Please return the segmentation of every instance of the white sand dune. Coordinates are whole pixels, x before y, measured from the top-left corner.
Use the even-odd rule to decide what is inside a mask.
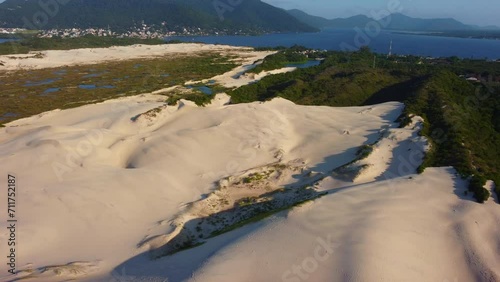
[[[239,60],[240,66],[237,67],[225,73],[213,77],[209,79],[205,79],[200,81],[190,81],[185,84],[190,85],[200,83],[216,83],[227,88],[239,88],[239,87],[257,82],[261,80],[266,76],[295,71],[297,67],[284,67],[284,68],[267,71],[263,71],[257,74],[247,72],[250,70],[263,63],[263,59],[268,56],[276,53],[276,51],[270,51],[250,52],[240,52],[241,59]]]
[[[44,269],[62,269],[71,262],[86,262],[93,267],[87,270],[78,269],[92,280],[101,281],[118,265],[145,251],[136,246],[145,239],[168,233],[171,229],[168,223],[190,203],[213,190],[215,181],[248,169],[276,162],[278,158],[285,162],[301,159],[316,172],[327,172],[352,160],[358,146],[374,142],[379,138],[381,129],[390,125],[402,111],[401,103],[388,103],[372,107],[371,112],[362,114],[366,107],[347,108],[313,107],[298,106],[284,99],[276,99],[270,102],[226,106],[227,97],[221,96],[210,106],[203,108],[195,107],[192,102],[183,101],[175,107],[164,105],[162,96],[143,95],[124,98],[62,111],[58,110],[15,121],[0,130],[0,170],[15,173],[20,182],[18,216],[23,223],[17,234],[24,247],[18,249],[18,268],[23,269],[34,269],[36,274]],[[62,275],[49,278],[45,276],[37,281],[62,281],[71,277]],[[0,273],[6,273],[2,264]],[[7,234],[1,233],[2,242]]]
[[[154,261],[140,255],[118,266],[109,278],[119,279],[124,278],[140,281],[144,279],[178,281],[427,281],[500,281],[500,254],[497,248],[500,242],[499,232],[500,212],[498,204],[492,199],[483,205],[476,203],[471,196],[465,196],[467,183],[459,177],[453,168],[431,168],[421,175],[414,175],[415,166],[428,144],[417,134],[421,127],[421,118],[413,117],[413,123],[402,129],[394,128],[394,124],[387,123],[380,128],[381,139],[376,143],[374,153],[359,163],[372,164],[378,161],[373,170],[364,170],[356,181],[363,184],[346,183],[330,177],[321,181],[318,189],[330,194],[313,202],[210,240],[202,246]],[[380,111],[380,106],[357,109],[358,117]],[[334,139],[357,134],[351,127]]]
[[[250,69],[256,65],[243,65],[245,66],[236,69],[229,72],[212,78],[215,82],[225,87],[230,88],[239,88],[239,87],[257,82],[261,80],[266,76],[284,73],[295,71],[297,69],[294,67],[287,67],[279,69],[268,71],[263,71],[257,74],[253,73],[248,73],[244,71]],[[257,57],[253,57],[254,59]]]
[[[229,235],[224,239],[230,242],[221,248],[215,244],[200,247],[197,253],[205,254],[202,265],[197,266],[194,276],[188,281],[500,281],[499,229],[500,215],[498,204],[491,201],[483,205],[458,197],[465,191],[466,183],[457,177],[451,168],[429,169],[422,175],[353,186],[341,189],[306,206],[273,217],[258,225],[249,226],[239,234]],[[177,257],[173,256],[161,262],[175,268]],[[210,247],[218,247],[216,254],[211,255]],[[190,251],[183,256],[195,255],[195,251]]]
[[[348,180],[357,183],[365,183],[380,180],[386,180],[416,173],[417,169],[422,162],[426,152],[430,149],[430,145],[425,137],[421,136],[420,132],[423,128],[423,118],[415,116],[410,124],[403,128],[399,128],[399,124],[396,123],[384,129],[381,133],[381,138],[375,143],[368,146],[363,149],[369,155],[365,158],[359,160],[337,169],[338,176],[346,176]]]
[[[264,58],[274,52],[256,52],[252,48],[221,45],[217,45],[185,43],[179,44],[145,45],[118,46],[107,48],[87,48],[68,50],[52,50],[36,52],[32,52],[28,54],[10,55],[4,55],[0,56],[0,71],[5,71],[23,69],[35,69],[52,68],[64,66],[84,65],[100,63],[112,61],[160,57],[168,55],[180,56],[207,51],[224,53],[231,52],[237,55],[250,56],[253,62]]]
[[[467,183],[455,175],[453,168],[429,168],[423,175],[416,175],[410,170],[399,170],[403,159],[416,159],[411,151],[425,150],[426,143],[417,136],[420,120],[416,117],[414,123],[403,129],[396,128],[394,122],[404,107],[399,103],[389,103],[368,107],[339,108],[298,106],[284,99],[263,103],[227,105],[228,97],[220,94],[210,106],[201,109],[186,100],[175,106],[165,106],[163,96],[140,95],[62,111],[58,110],[15,121],[0,130],[0,170],[14,173],[18,179],[18,217],[23,226],[17,232],[23,247],[18,249],[18,270],[23,270],[15,278],[4,276],[6,266],[1,264],[2,282],[24,277],[31,281],[162,281],[499,281],[500,208],[492,199],[482,206],[463,194]],[[170,223],[189,208],[191,202],[198,201],[213,190],[215,182],[225,177],[277,162],[292,162],[299,159],[312,171],[327,175],[315,188],[330,193],[315,201],[208,240],[204,245],[152,261],[147,254],[147,246],[137,247],[142,243],[173,231]],[[353,160],[359,146],[377,142],[374,153],[360,162],[373,165],[373,170],[363,171],[355,184],[328,176],[332,170]],[[1,244],[0,251],[4,254],[6,245]],[[1,233],[2,243],[7,234]],[[6,182],[4,173],[0,181]],[[3,219],[0,227],[5,230]]]

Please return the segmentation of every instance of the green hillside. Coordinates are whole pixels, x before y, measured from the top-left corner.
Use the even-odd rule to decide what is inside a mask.
[[[432,32],[440,31],[443,32],[448,32],[484,30],[498,30],[498,27],[485,27],[473,26],[464,24],[452,18],[423,19],[410,17],[399,13],[395,13],[379,20],[379,21],[384,29],[392,30],[409,31]],[[358,15],[346,18],[326,19],[326,18],[310,15],[302,11],[294,9],[287,12],[304,23],[305,23],[318,28],[364,28],[369,23],[375,20],[364,15]]]
[[[469,73],[481,73],[500,77],[500,65],[494,62],[448,59],[447,64],[423,63],[416,57],[394,58],[373,54],[366,48],[352,53],[330,52],[314,55],[326,58],[320,66],[304,69],[299,69],[294,72],[267,77],[260,82],[239,88],[231,92],[233,103],[270,100],[275,97],[282,97],[303,105],[351,106],[368,105],[391,101],[398,101],[406,103],[405,115],[400,118],[403,125],[411,114],[421,115],[426,121],[424,133],[431,141],[432,147],[419,171],[423,171],[426,167],[445,166],[454,166],[463,177],[474,175],[484,183],[483,177],[500,182],[500,113],[500,82],[491,81],[472,84],[458,75]],[[479,202],[485,201],[489,195],[486,190],[480,187],[471,189]],[[374,57],[377,64],[373,68]],[[282,59],[287,57],[278,54]],[[500,196],[500,188],[496,191]]]
[[[216,2],[205,0],[72,0],[65,4],[61,4],[56,7],[50,5],[49,10],[42,8],[38,0],[8,0],[0,4],[0,27],[27,27],[31,29],[70,28],[105,28],[109,27],[117,31],[124,30],[141,25],[143,23],[171,30],[176,30],[186,28],[199,28],[207,30],[216,29],[220,30],[256,32],[308,32],[318,30],[299,21],[285,11],[258,0],[246,0],[237,5],[231,5],[224,1]],[[225,3],[222,7],[219,3]]]

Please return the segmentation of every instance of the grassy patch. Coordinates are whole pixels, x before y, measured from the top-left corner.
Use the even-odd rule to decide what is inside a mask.
[[[358,150],[356,154],[357,158],[357,160],[361,160],[365,159],[372,153],[374,149],[373,150],[373,145],[362,145]]]
[[[247,176],[248,177],[243,178],[242,182],[248,184],[254,182],[260,181],[266,179],[268,179],[270,176],[274,171],[275,170],[272,170],[261,173],[252,173]]]
[[[99,64],[36,70],[24,70],[0,73],[0,81],[2,105],[0,109],[0,117],[5,117],[0,122],[5,123],[13,120],[38,114],[49,110],[71,108],[123,96],[128,96],[151,92],[157,90],[181,84],[191,80],[202,80],[233,69],[236,65],[228,61],[231,56],[223,56],[218,54],[206,52],[194,56],[174,57],[164,57],[108,62]],[[196,94],[183,96],[177,95],[174,99],[184,98],[192,100],[200,105],[209,103],[214,95]],[[16,113],[15,117],[7,114]]]
[[[249,206],[256,203],[258,199],[258,197],[247,197],[239,200],[236,204],[240,207]]]
[[[268,211],[260,213],[250,218],[241,221],[235,224],[228,226],[221,230],[212,233],[209,238],[215,237],[224,234],[242,227],[246,225],[260,221],[282,211],[288,210],[295,207],[299,207],[307,203],[315,200],[327,194],[329,194],[325,192],[317,195],[317,197],[297,202],[291,205]]]
[[[181,99],[185,99],[191,101],[193,101],[196,105],[200,106],[204,106],[211,103],[211,102],[215,95],[208,95],[201,93],[188,93],[190,94],[182,93],[175,93],[170,95],[170,96],[167,100],[167,104],[170,105],[176,105],[179,100]]]

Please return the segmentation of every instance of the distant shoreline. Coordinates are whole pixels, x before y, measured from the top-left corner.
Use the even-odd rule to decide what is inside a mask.
[[[397,34],[421,35],[424,36],[435,36],[446,37],[459,38],[468,39],[491,40],[500,40],[500,31],[470,31],[472,32],[466,31],[461,32],[459,31],[446,31],[424,32],[426,31],[421,32],[417,31],[408,31],[390,30],[390,32]],[[491,34],[485,34],[484,32],[489,33]]]
[[[0,33],[0,39],[8,40],[9,39],[19,40],[21,37],[21,35],[17,34],[4,34]]]

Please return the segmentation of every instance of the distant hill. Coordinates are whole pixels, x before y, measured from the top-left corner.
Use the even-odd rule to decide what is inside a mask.
[[[294,9],[287,12],[296,18],[301,21],[317,28],[333,27],[338,28],[350,28],[358,26],[363,26],[373,19],[371,19],[366,16],[362,15],[355,16],[347,18],[328,19],[321,17],[311,15],[304,12],[300,10]]]
[[[493,30],[499,28],[494,26],[482,27],[464,24],[452,18],[438,19],[427,19],[413,18],[399,13],[397,14],[393,14],[381,20],[381,22],[390,22],[384,29],[411,31],[420,31],[424,32],[437,31],[456,31],[479,30]],[[347,18],[328,19],[311,15],[299,10],[289,10],[288,13],[306,24],[319,28],[333,27],[336,28],[346,28],[363,27],[374,19],[372,19],[364,15],[360,15]]]
[[[0,4],[0,27],[21,27],[26,26],[26,19],[33,23],[33,16],[40,12],[48,16],[48,22],[41,26],[37,26],[38,29],[65,28],[88,28],[93,27],[100,28],[125,29],[142,24],[166,26],[170,28],[181,28],[186,27],[208,29],[224,29],[236,31],[243,30],[249,30],[269,32],[310,32],[317,31],[317,29],[299,21],[285,11],[258,0],[245,0],[235,7],[227,6],[220,8],[226,10],[223,14],[225,20],[221,20],[213,1],[199,0],[72,0],[65,4],[60,6],[58,12],[52,15],[41,8],[38,0],[7,0]],[[221,1],[227,5],[227,1]]]
[[[439,31],[462,30],[469,30],[474,29],[474,27],[462,23],[456,20],[451,18],[441,19],[422,19],[409,17],[402,14],[393,14],[390,16],[390,23],[387,27],[387,29],[399,30],[420,31]],[[386,18],[388,22],[389,19]]]
[[[311,26],[318,28],[330,27],[331,25],[331,20],[329,20],[325,18],[308,14],[300,10],[296,9],[286,11],[291,15],[293,16],[297,19]]]

